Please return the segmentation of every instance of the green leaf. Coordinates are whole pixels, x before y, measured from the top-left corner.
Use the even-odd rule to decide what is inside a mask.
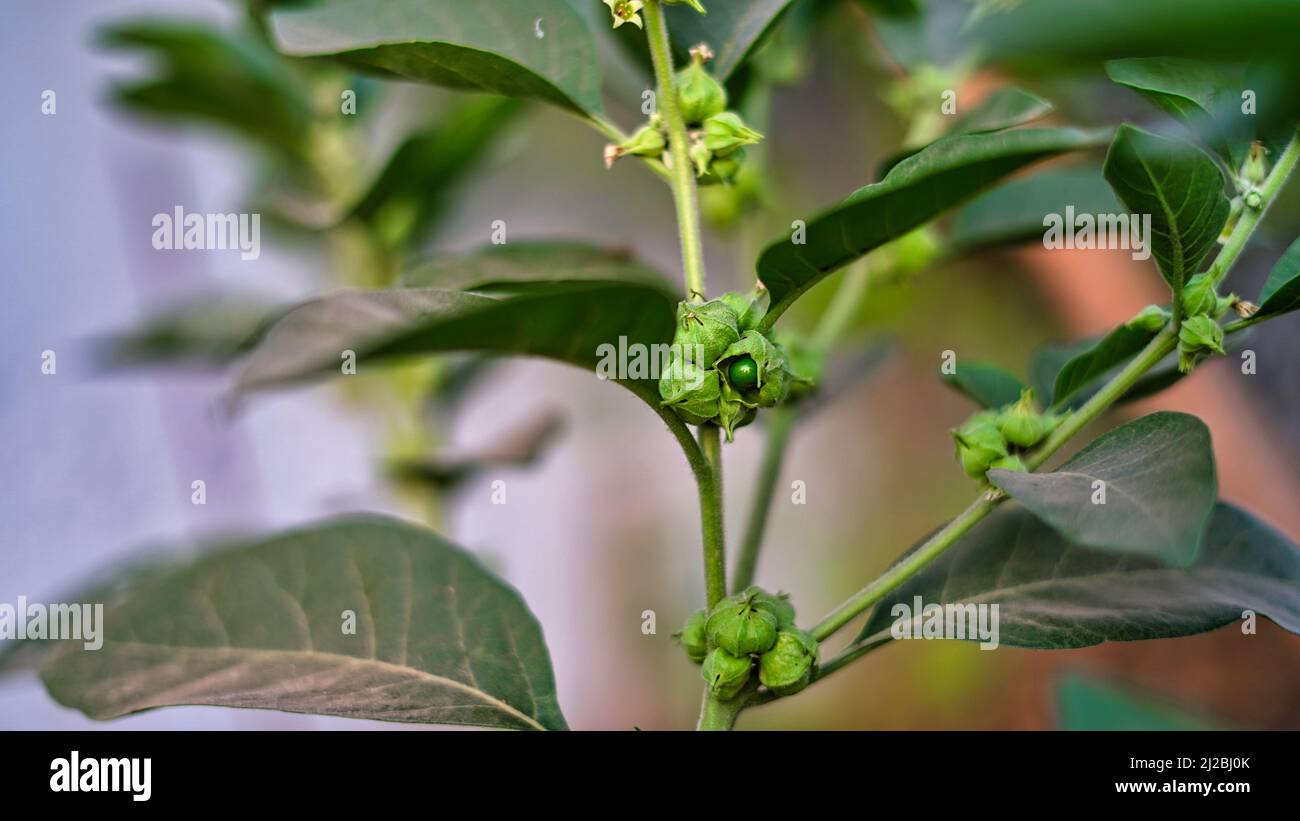
[[[857,640],[863,644],[889,641],[895,604],[912,604],[917,595],[927,604],[999,604],[1000,644],[1018,647],[1060,649],[1092,646],[1102,642],[1170,638],[1206,632],[1240,620],[1243,610],[1254,610],[1290,632],[1300,633],[1300,550],[1280,534],[1229,504],[1217,505],[1199,555],[1189,568],[1173,568],[1151,558],[1076,546],[1022,507],[998,510],[927,567],[877,604]]]
[[[374,225],[394,246],[410,246],[421,242],[448,207],[454,187],[472,171],[521,110],[519,101],[493,97],[470,100],[455,109],[437,126],[408,136],[392,154],[383,168],[351,209],[350,215]]]
[[[799,231],[766,247],[758,261],[758,275],[771,294],[770,319],[780,315],[794,300],[833,271],[930,220],[1002,178],[1038,160],[1099,144],[1100,133],[1051,128],[1019,130],[941,138],[898,165],[881,182],[863,187],[835,207],[807,221],[804,244],[795,244]]]
[[[448,454],[416,459],[403,459],[391,461],[388,466],[388,474],[398,480],[432,487],[445,491],[461,486],[468,480],[488,469],[525,468],[534,465],[563,430],[563,419],[557,413],[550,413],[494,435],[490,446],[462,455]]]
[[[1056,689],[1059,729],[1070,731],[1192,731],[1217,729],[1214,725],[1179,709],[1156,703],[1110,684],[1077,675],[1069,675],[1060,681]]]
[[[312,104],[301,83],[283,59],[254,38],[181,22],[141,22],[116,24],[98,32],[98,45],[111,50],[150,53],[156,66],[147,79],[116,82],[109,92],[114,103],[143,115],[168,120],[212,123],[290,155],[300,154],[313,117]]]
[[[708,13],[702,16],[687,5],[670,6],[664,9],[673,43],[680,49],[686,49],[700,42],[707,43],[716,55],[709,67],[711,73],[723,83],[743,65],[775,28],[794,0],[710,0],[704,3]]]
[[[367,292],[345,292],[315,300],[289,311],[269,329],[237,380],[236,395],[339,371],[343,351],[355,351],[358,369],[413,355],[469,350],[547,357],[594,370],[606,359],[610,347],[629,351],[629,369],[636,358],[633,346],[671,343],[678,297],[656,273],[623,255],[570,244],[521,243],[498,247],[451,262],[444,259],[412,274],[411,281],[438,283],[441,287],[419,287]],[[632,373],[617,381],[657,407],[659,398],[656,378]]]
[[[1025,386],[1017,376],[999,366],[976,362],[957,364],[954,374],[941,373],[942,380],[949,386],[955,389],[985,408],[999,408],[1017,401]]]
[[[1179,121],[1200,138],[1233,169],[1240,163],[1250,142],[1250,133],[1242,127],[1243,120],[1240,114],[1242,79],[1214,65],[1193,59],[1162,57],[1132,58],[1108,61],[1105,65],[1106,72],[1112,81],[1130,88]]]
[[[1087,163],[1060,168],[1050,168],[1028,176],[1016,178],[976,198],[955,213],[947,238],[953,248],[963,250],[1000,244],[1042,240],[1045,232],[1044,218],[1050,214],[1064,214],[1067,206],[1072,206],[1076,213],[1117,214],[1121,209],[1099,166]]]
[[[103,648],[87,651],[81,642],[64,642],[43,665],[41,677],[54,699],[95,719],[107,719],[163,706],[200,705],[252,708],[406,722],[469,725],[516,729],[565,729],[542,630],[516,591],[487,571],[475,558],[430,531],[390,518],[366,515],[337,519],[277,537],[207,555],[189,566],[133,588],[122,603],[105,613]],[[355,634],[344,629],[347,613],[355,614]]]
[[[1021,473],[997,469],[988,471],[988,479],[1076,545],[1146,555],[1177,566],[1188,566],[1195,559],[1216,500],[1217,483],[1209,429],[1195,416],[1158,411],[1102,435],[1052,473]],[[1104,503],[1097,502],[1098,483],[1104,483]]]
[[[970,5],[963,0],[914,0],[920,8],[920,14],[883,15],[878,13],[870,19],[872,25],[889,55],[911,74],[931,66],[950,67],[962,61],[964,54],[953,45],[958,41],[970,15]],[[874,5],[881,6],[881,1],[877,0]]]
[[[135,330],[111,336],[104,343],[99,355],[102,366],[112,369],[148,366],[223,366],[251,350],[273,318],[277,309],[257,298],[209,295],[196,298],[156,314]]]
[[[1214,247],[1230,212],[1230,203],[1224,192],[1224,177],[1211,158],[1191,143],[1161,137],[1126,124],[1119,128],[1106,158],[1105,176],[1120,200],[1133,213],[1152,216],[1150,235],[1146,239],[1162,275],[1176,297],[1180,295],[1185,282],[1194,274],[1210,249]]]
[[[594,35],[583,19],[566,0],[513,0],[509,3],[477,3],[470,12],[460,0],[386,0],[381,4],[351,0],[323,0],[302,8],[292,7],[274,10],[270,19],[277,46],[286,54],[303,57],[333,56],[350,65],[384,72],[420,82],[537,99],[583,114],[601,111],[601,77]],[[535,26],[540,19],[544,36],[538,38]]]
[[[1052,405],[1063,405],[1077,393],[1125,363],[1144,349],[1158,333],[1152,331],[1120,325],[1094,344],[1081,351],[1065,362],[1056,375],[1051,399]]]
[[[1296,239],[1287,249],[1272,269],[1259,298],[1260,310],[1256,315],[1257,319],[1286,313],[1300,309],[1300,239]]]
[[[973,110],[957,118],[946,131],[944,136],[993,132],[1023,125],[1046,116],[1054,109],[1051,103],[1029,92],[1014,86],[1003,86],[993,91]],[[883,178],[898,163],[922,149],[918,148],[895,153],[879,166],[878,173]]]

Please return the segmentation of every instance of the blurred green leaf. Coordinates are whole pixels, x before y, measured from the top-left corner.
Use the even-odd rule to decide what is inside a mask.
[[[1018,647],[1060,649],[1092,646],[1103,642],[1170,638],[1206,632],[1240,620],[1244,609],[1257,612],[1290,632],[1300,632],[1300,550],[1283,536],[1232,505],[1218,503],[1196,561],[1188,568],[1169,567],[1153,559],[1074,545],[1027,510],[1015,507],[998,510],[950,549],[876,605],[856,642],[869,645],[889,640],[895,604],[911,605],[917,595],[927,604],[999,604],[1000,644]]]
[[[1045,231],[1044,218],[1050,214],[1064,214],[1067,206],[1073,207],[1076,213],[1099,214],[1117,214],[1121,209],[1099,166],[1091,164],[1080,164],[1059,168],[1049,168],[1029,176],[1014,179],[976,198],[955,213],[946,239],[952,248],[959,250],[1042,239]]]
[[[723,83],[748,59],[778,24],[783,15],[793,4],[793,0],[710,0],[704,3],[708,13],[702,16],[687,5],[670,6],[664,9],[675,48],[682,52],[700,42],[708,43],[716,56],[708,68]]]
[[[468,725],[515,729],[566,729],[556,698],[553,673],[541,629],[517,592],[483,568],[472,556],[428,530],[382,516],[350,516],[207,556],[189,566],[134,587],[122,603],[105,614],[103,647],[89,652],[78,642],[63,642],[44,664],[40,675],[56,701],[102,720],[164,706],[203,705],[264,709],[405,722]],[[355,634],[344,629],[349,612],[355,617]]]
[[[1046,116],[1054,109],[1051,103],[1025,90],[1012,86],[1003,86],[990,93],[975,109],[957,118],[945,132],[945,136],[993,132],[1023,125]],[[922,149],[917,148],[901,151],[891,156],[879,166],[878,173],[883,178],[898,163]]]
[[[998,408],[1016,402],[1025,386],[1016,375],[1005,369],[995,365],[977,362],[958,363],[953,373],[940,373],[944,383],[965,395],[985,409]]]
[[[133,22],[110,25],[99,32],[98,43],[106,49],[151,53],[155,60],[154,73],[145,80],[117,82],[110,90],[112,102],[140,114],[169,120],[206,122],[222,126],[255,141],[294,156],[301,153],[314,114],[303,84],[283,59],[250,35],[224,33],[214,28],[180,22]]]
[[[412,80],[463,89],[485,91],[512,97],[532,97],[585,115],[601,111],[601,75],[593,31],[566,0],[513,0],[509,3],[477,3],[470,14],[463,2],[452,0],[386,0],[380,5],[352,0],[321,0],[301,8],[275,9],[270,23],[279,48],[288,55],[303,57],[335,57],[352,66],[369,68]],[[538,20],[544,36],[537,35]]]
[[[456,108],[435,127],[409,135],[399,146],[351,210],[351,215],[372,224],[394,247],[408,247],[419,243],[425,238],[450,205],[454,187],[470,174],[521,109],[520,102],[506,98],[486,97],[469,101]]]
[[[1076,545],[1148,556],[1184,568],[1195,560],[1218,493],[1210,431],[1198,418],[1185,414],[1158,411],[1100,436],[1060,467],[1049,473],[1021,473],[997,469],[988,471],[989,480]],[[1097,503],[1098,481],[1104,483],[1104,503]]]
[[[1094,146],[1103,139],[1103,134],[1072,129],[1028,129],[941,138],[898,165],[880,182],[862,188],[835,207],[807,221],[805,242],[799,245],[800,231],[767,246],[757,262],[758,275],[771,294],[772,306],[768,316],[778,316],[805,291],[842,266],[930,220],[1007,175],[1041,159]]]
[[[1152,216],[1150,235],[1145,238],[1160,271],[1176,298],[1180,295],[1185,282],[1198,271],[1199,265],[1215,244],[1230,212],[1230,203],[1224,192],[1224,176],[1212,159],[1197,147],[1185,141],[1163,138],[1126,124],[1119,128],[1106,158],[1105,175],[1121,202],[1133,213]]]
[[[1278,315],[1300,309],[1300,239],[1296,239],[1287,249],[1272,269],[1259,297],[1260,310],[1255,317],[1260,318]]]
[[[1078,675],[1068,675],[1058,683],[1056,690],[1059,729],[1070,731],[1191,731],[1217,729],[1212,724],[1176,708],[1166,706],[1135,695],[1122,688]]]
[[[309,302],[286,313],[265,335],[237,380],[236,395],[338,372],[341,351],[355,351],[358,369],[398,358],[438,352],[471,350],[551,358],[594,370],[606,356],[605,344],[626,351],[635,345],[669,344],[673,335],[677,296],[658,274],[622,254],[565,243],[521,243],[495,247],[454,262],[446,259],[412,275],[417,282],[440,283],[440,287],[412,287],[381,291],[340,293]],[[656,378],[630,375],[617,381],[657,407],[659,398]]]
[[[104,341],[99,357],[103,367],[120,368],[161,365],[168,366],[223,366],[252,349],[276,314],[277,308],[258,299],[232,296],[209,295],[196,298],[154,315],[137,329],[110,337]]]
[[[917,0],[918,14],[890,15],[878,13],[871,18],[871,24],[891,57],[910,73],[923,66],[949,66],[961,60],[964,54],[954,45],[960,42],[960,35],[971,13],[971,6],[964,0]]]
[[[1112,60],[1105,64],[1107,74],[1115,82],[1130,88],[1184,124],[1191,132],[1199,137],[1234,170],[1243,159],[1251,138],[1248,131],[1242,128],[1244,117],[1240,114],[1242,79],[1217,66],[1197,60],[1178,58],[1159,57]]]
[[[443,454],[417,459],[403,459],[390,462],[388,468],[390,475],[396,480],[433,486],[441,490],[453,489],[486,470],[504,468],[524,468],[535,464],[563,430],[563,419],[557,414],[551,413],[495,436],[490,446],[461,455]]]

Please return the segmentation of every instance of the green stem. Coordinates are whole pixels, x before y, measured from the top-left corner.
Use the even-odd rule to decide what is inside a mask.
[[[1255,210],[1244,204],[1236,225],[1223,245],[1211,269],[1215,274],[1216,287],[1225,279],[1231,266],[1244,248],[1258,224],[1300,159],[1300,137],[1293,137],[1258,190],[1262,199],[1261,206]]]
[[[697,729],[701,731],[729,731],[733,728],[737,718],[747,702],[746,698],[739,696],[729,701],[720,701],[712,697],[706,688],[703,699]]]
[[[704,564],[707,602],[708,609],[712,609],[726,594],[725,544],[722,505],[722,470],[720,428],[712,424],[704,424],[699,427],[699,445],[709,467],[710,480],[708,488],[700,487],[700,498],[703,527]]]
[[[678,103],[669,36],[660,0],[648,0],[644,7],[647,37],[657,82],[657,105],[667,129],[671,160],[671,183],[676,207],[685,281],[689,297],[702,300],[706,291],[696,181],[690,157],[686,126]]]
[[[732,592],[738,592],[752,584],[774,494],[779,477],[785,450],[795,422],[796,414],[789,409],[778,407],[767,413],[767,436],[765,449],[759,471],[756,477],[751,506],[744,536],[733,573]]]

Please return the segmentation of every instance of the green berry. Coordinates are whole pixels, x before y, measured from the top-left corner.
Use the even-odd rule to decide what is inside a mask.
[[[713,696],[724,701],[729,700],[737,696],[749,679],[753,662],[748,655],[735,655],[719,647],[709,651],[703,662],[701,673]]]
[[[758,365],[751,356],[745,355],[733,361],[728,370],[728,379],[734,387],[743,390],[751,388],[757,384],[759,376]]]

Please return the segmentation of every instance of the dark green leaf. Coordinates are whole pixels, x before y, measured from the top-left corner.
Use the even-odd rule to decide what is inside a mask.
[[[1025,386],[1017,376],[1001,367],[985,363],[958,363],[954,373],[940,375],[944,382],[985,408],[998,408],[1017,401]]]
[[[1179,709],[1155,703],[1146,698],[1138,697],[1121,688],[1080,676],[1072,675],[1064,678],[1057,686],[1058,729],[1070,731],[1187,731],[1216,729],[1212,724]]]
[[[1194,561],[1216,500],[1217,484],[1209,429],[1196,417],[1181,413],[1159,412],[1138,419],[1098,438],[1052,473],[1027,473],[990,469],[988,480],[1063,534],[1075,545],[1146,555],[1177,566],[1187,566]],[[1098,483],[1104,483],[1104,503],[1097,503]]]
[[[1242,79],[1214,65],[1193,59],[1163,57],[1117,59],[1106,63],[1106,71],[1111,80],[1132,89],[1178,120],[1199,137],[1232,168],[1236,168],[1244,156],[1250,141],[1250,132],[1243,127],[1244,116],[1240,115]]]
[[[540,627],[516,591],[488,572],[471,556],[427,529],[369,514],[342,518],[260,542],[211,554],[187,567],[134,588],[120,605],[105,613],[103,648],[87,652],[79,641],[64,643],[44,664],[41,675],[53,698],[98,720],[165,706],[200,705],[253,708],[405,722],[468,725],[516,729],[564,729],[549,658]],[[344,630],[346,613],[355,614],[355,633]]]
[[[957,250],[1000,244],[1044,239],[1044,218],[1050,214],[1064,214],[1067,206],[1072,206],[1077,213],[1098,214],[1117,214],[1121,209],[1099,167],[1090,163],[1059,168],[1050,168],[1031,175],[1014,179],[976,198],[954,214],[947,240]]]
[[[794,0],[711,0],[703,3],[708,11],[708,15],[701,15],[687,5],[669,6],[665,11],[674,44],[683,50],[703,41],[712,48],[715,58],[708,68],[720,81],[726,81],[752,54],[777,25]]]
[[[1117,132],[1106,159],[1105,175],[1118,197],[1132,213],[1151,216],[1150,236],[1145,237],[1162,275],[1175,296],[1181,294],[1183,284],[1194,274],[1210,249],[1214,247],[1230,211],[1230,203],[1224,192],[1224,178],[1215,162],[1197,147],[1184,141],[1164,138],[1125,124]]]
[[[768,314],[773,319],[809,288],[840,267],[919,226],[1013,172],[1040,159],[1097,145],[1101,135],[1070,129],[1028,129],[942,138],[899,164],[880,182],[861,188],[837,206],[807,221],[805,244],[796,244],[797,233],[769,245],[758,260],[758,275],[771,293],[772,307]]]
[[[425,458],[396,460],[389,464],[389,474],[398,480],[432,486],[440,490],[453,489],[473,477],[488,469],[511,468],[524,468],[535,464],[563,429],[563,419],[557,414],[551,413],[494,436],[490,446],[464,454],[444,454]]]
[[[514,0],[508,3],[476,3],[469,14],[464,3],[450,0],[385,0],[381,5],[353,0],[322,0],[306,7],[278,9],[271,14],[271,25],[279,48],[289,55],[307,57],[335,56],[350,65],[378,70],[416,81],[518,97],[536,98],[583,114],[601,111],[601,78],[594,35],[583,19],[566,0]],[[537,37],[536,24],[540,20],[544,37]]]
[[[1061,368],[1055,379],[1051,399],[1052,405],[1064,405],[1077,393],[1141,352],[1155,336],[1156,332],[1121,325],[1092,345],[1069,359]]]
[[[1261,318],[1286,313],[1300,309],[1300,239],[1296,239],[1288,248],[1272,269],[1259,298],[1260,310],[1256,317]]]
[[[107,49],[148,52],[155,58],[156,67],[148,79],[116,83],[110,91],[115,103],[142,114],[167,120],[207,122],[222,126],[261,143],[292,154],[300,153],[313,116],[311,103],[300,81],[282,58],[253,38],[181,22],[139,22],[114,25],[99,32],[99,43]]]
[[[963,59],[963,53],[955,46],[970,15],[971,7],[965,0],[915,0],[921,13],[909,15],[874,15],[871,23],[889,55],[910,73],[931,66],[949,67]]]
[[[622,255],[569,244],[520,244],[499,247],[452,262],[439,262],[412,274],[413,281],[441,283],[442,287],[342,293],[309,302],[289,312],[270,328],[237,381],[236,394],[338,372],[343,351],[355,351],[358,369],[403,357],[439,352],[472,350],[546,357],[593,369],[606,359],[607,345],[629,351],[629,367],[636,356],[635,345],[668,345],[673,335],[677,297],[656,273]],[[631,373],[618,382],[657,406],[659,400],[656,379]]]
[[[918,595],[926,604],[999,604],[1000,644],[1029,648],[1060,649],[1092,646],[1102,642],[1170,638],[1202,633],[1237,621],[1250,609],[1292,632],[1300,632],[1300,550],[1280,534],[1230,504],[1218,504],[1196,561],[1186,569],[1171,567],[1149,558],[1071,545],[1059,533],[1022,508],[1000,509],[927,567],[877,604],[858,639],[863,644],[889,640],[895,604],[911,604]]]
[[[486,97],[467,102],[454,110],[436,127],[408,136],[391,156],[386,164],[352,209],[351,215],[370,223],[395,246],[409,246],[421,242],[449,205],[453,187],[470,173],[521,109],[518,101],[494,97]]]

